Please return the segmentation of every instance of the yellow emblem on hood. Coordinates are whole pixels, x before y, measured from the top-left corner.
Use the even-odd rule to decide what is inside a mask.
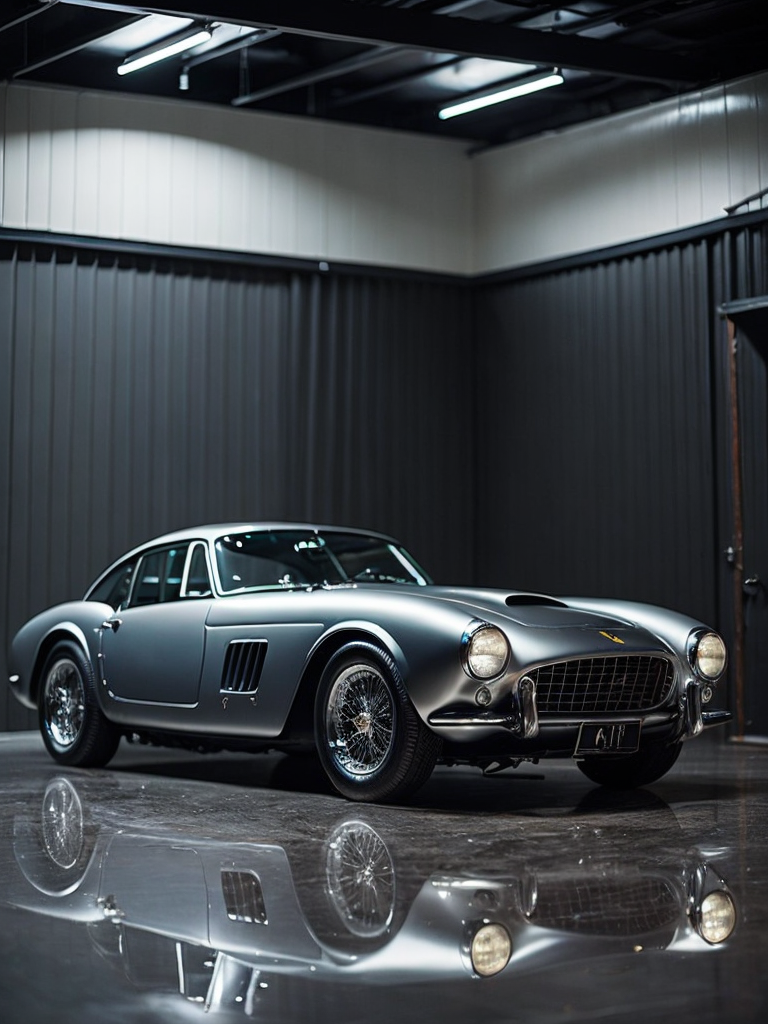
[[[619,637],[609,633],[605,631],[600,631],[600,635],[601,635],[614,642],[618,644],[624,644],[624,641]]]

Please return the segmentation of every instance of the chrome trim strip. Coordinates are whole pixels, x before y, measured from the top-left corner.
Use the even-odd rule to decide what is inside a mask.
[[[447,712],[441,713],[437,712],[429,716],[428,724],[432,726],[500,726],[510,729],[514,727],[514,719],[508,715],[502,715],[497,712],[483,712],[473,713]]]
[[[726,723],[731,721],[733,717],[732,712],[725,710],[702,711],[703,728],[708,728]]]

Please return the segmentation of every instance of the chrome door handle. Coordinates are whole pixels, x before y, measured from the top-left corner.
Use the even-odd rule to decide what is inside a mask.
[[[115,633],[122,624],[122,619],[118,618],[113,618],[105,620],[102,624],[102,629],[110,629]]]

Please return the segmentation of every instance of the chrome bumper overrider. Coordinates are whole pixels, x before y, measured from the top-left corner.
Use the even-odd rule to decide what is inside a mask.
[[[706,728],[727,723],[732,719],[732,713],[725,710],[704,711],[702,705],[702,685],[694,679],[689,679],[686,683],[685,690],[681,699],[681,714],[683,725],[683,738],[689,738],[698,735]]]
[[[448,710],[434,713],[427,718],[430,726],[492,726],[505,728],[518,737],[529,739],[537,736],[539,732],[539,721],[536,703],[536,689],[534,680],[525,675],[518,683],[511,695],[511,704],[505,711],[491,710],[466,711],[462,710]]]

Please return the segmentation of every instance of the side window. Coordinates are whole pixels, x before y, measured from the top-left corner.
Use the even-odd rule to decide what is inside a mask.
[[[137,575],[131,598],[131,606],[139,606],[157,603],[163,603],[176,600],[180,597],[183,571],[188,545],[183,545],[157,549],[146,554],[138,564]]]
[[[93,587],[87,595],[87,600],[105,603],[116,610],[124,603],[128,595],[136,563],[134,558],[119,565]]]
[[[182,593],[183,597],[207,597],[212,595],[212,589],[205,547],[202,543],[196,543],[193,547],[189,560],[187,574]]]

